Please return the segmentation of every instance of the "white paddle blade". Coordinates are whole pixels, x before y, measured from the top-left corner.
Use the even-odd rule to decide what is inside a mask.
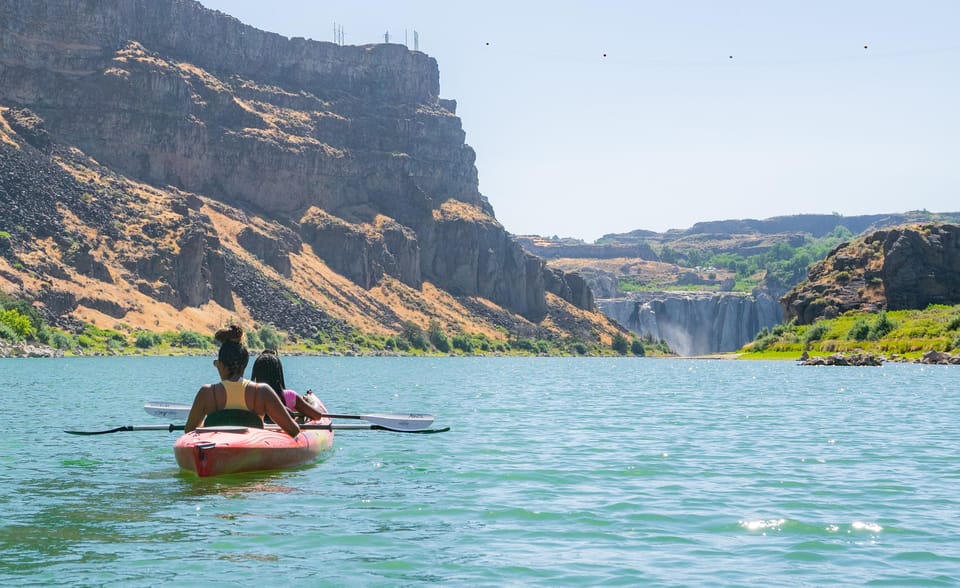
[[[431,426],[435,419],[434,416],[426,414],[372,414],[359,417],[365,421],[398,430],[413,431],[425,429]]]
[[[149,402],[144,404],[144,410],[150,415],[169,419],[185,421],[189,415],[190,405],[166,402]]]

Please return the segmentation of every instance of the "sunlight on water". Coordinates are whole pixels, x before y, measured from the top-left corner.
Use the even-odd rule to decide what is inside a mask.
[[[423,436],[370,431],[338,431],[334,451],[317,464],[290,471],[201,479],[178,472],[172,453],[175,432],[127,432],[91,437],[64,436],[62,429],[101,429],[128,424],[157,424],[141,409],[145,401],[190,402],[199,385],[212,378],[209,358],[5,360],[0,366],[12,390],[31,400],[34,420],[3,413],[4,493],[0,493],[0,584],[154,586],[159,578],[249,586],[284,583],[341,586],[401,585],[530,586],[657,585],[955,585],[960,583],[960,519],[957,413],[960,408],[956,369],[897,365],[874,368],[807,369],[790,363],[623,359],[409,358],[286,358],[284,370],[291,388],[315,390],[334,413],[417,412],[434,414],[450,433]]]

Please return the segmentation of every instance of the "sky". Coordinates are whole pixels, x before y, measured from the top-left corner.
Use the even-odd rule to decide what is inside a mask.
[[[953,0],[733,0],[501,1],[463,2],[447,0],[200,0],[204,6],[225,12],[254,27],[288,36],[333,42],[335,25],[342,27],[345,44],[381,43],[385,35],[413,49],[416,30],[421,51],[438,60],[442,98],[456,99],[467,142],[476,152],[480,191],[489,199],[501,224],[511,233],[580,238],[590,243],[604,234],[691,227],[695,222],[808,213],[854,215],[926,209],[933,212],[960,211],[960,2]]]

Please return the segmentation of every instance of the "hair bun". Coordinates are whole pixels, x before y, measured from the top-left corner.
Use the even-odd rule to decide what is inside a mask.
[[[219,329],[214,336],[215,340],[222,344],[225,344],[231,342],[239,344],[242,344],[244,332],[242,328],[236,324],[232,324],[227,327]]]

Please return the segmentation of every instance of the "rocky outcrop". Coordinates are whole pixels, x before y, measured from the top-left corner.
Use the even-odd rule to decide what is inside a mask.
[[[832,318],[850,310],[876,311],[881,310],[922,309],[931,304],[960,304],[960,224],[924,224],[903,226],[880,230],[838,247],[809,271],[807,280],[796,286],[781,299],[787,321],[795,319],[799,324],[809,324],[821,318]]]
[[[630,299],[598,300],[600,310],[641,337],[647,337],[667,343],[671,350],[683,356],[691,356],[734,351],[753,339],[762,328],[771,328],[781,322],[780,308],[772,297],[762,292],[746,295],[727,293],[720,294],[655,292],[657,293],[639,293]]]
[[[0,339],[0,358],[43,358],[64,357],[64,351],[57,349],[48,346],[25,343],[10,343],[4,340]]]
[[[576,273],[567,273],[547,267],[543,273],[545,280],[545,287],[547,291],[552,293],[563,299],[571,301],[575,305],[580,308],[590,309],[594,307],[594,301],[593,294],[586,280],[580,275]]]
[[[866,242],[881,242],[884,261],[881,276],[883,282],[887,308],[891,310],[924,308],[931,304],[955,304],[960,302],[960,225],[920,225],[881,231],[866,238]]]
[[[279,231],[279,235],[273,236],[266,235],[249,227],[244,227],[237,236],[238,243],[248,251],[273,268],[284,277],[291,278],[291,269],[290,252],[300,252],[302,247],[299,236],[288,230]]]
[[[932,350],[925,353],[919,362],[923,364],[938,365],[960,365],[960,354],[951,354],[949,353]]]
[[[591,302],[576,280],[545,276],[543,264],[528,263],[519,245],[496,222],[487,199],[479,192],[474,152],[466,143],[455,101],[439,99],[439,72],[435,59],[399,45],[346,46],[284,37],[254,29],[191,0],[9,0],[0,4],[0,104],[17,106],[15,120],[38,149],[49,149],[49,138],[78,147],[103,164],[127,176],[152,184],[210,196],[285,224],[314,247],[328,265],[368,289],[388,275],[417,288],[427,279],[456,295],[483,296],[533,321],[545,316],[546,282],[556,283],[555,292],[575,306]],[[215,235],[182,227],[177,256],[145,254],[142,262],[128,260],[127,267],[145,272],[137,288],[191,307],[213,298],[231,308]],[[284,276],[290,276],[290,243],[250,230],[237,237],[243,247]],[[468,206],[473,212],[452,219],[441,208],[451,200]],[[101,280],[111,278],[103,269],[88,263],[87,272]],[[142,222],[144,234],[165,230]],[[194,216],[185,202],[182,217]],[[316,209],[327,215],[320,223]]]
[[[384,220],[377,226],[368,223],[354,224],[319,210],[304,218],[301,227],[303,236],[313,249],[331,268],[365,288],[370,288],[379,283],[384,274],[388,274],[413,287],[421,286],[419,246],[416,234],[411,230],[393,221]]]
[[[875,367],[882,366],[884,361],[883,357],[870,353],[860,353],[842,354],[838,353],[827,356],[821,356],[811,357],[805,353],[800,360],[800,365],[811,366],[861,366]]]

